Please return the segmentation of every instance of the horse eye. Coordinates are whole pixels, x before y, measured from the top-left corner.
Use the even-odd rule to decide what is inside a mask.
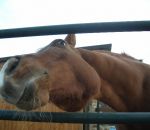
[[[64,40],[60,40],[59,42],[58,40],[58,45],[63,45],[64,46],[65,45],[65,41]]]

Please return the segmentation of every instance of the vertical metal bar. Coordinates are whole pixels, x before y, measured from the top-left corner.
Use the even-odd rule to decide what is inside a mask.
[[[90,109],[89,104],[87,104],[87,105],[83,111],[86,113],[88,113]],[[89,124],[83,124],[83,130],[89,130]]]
[[[99,104],[99,101],[97,101],[97,108],[95,109],[99,110],[96,112],[99,112],[100,107],[99,106],[100,102]],[[98,122],[97,126],[97,130],[100,130],[100,124]]]

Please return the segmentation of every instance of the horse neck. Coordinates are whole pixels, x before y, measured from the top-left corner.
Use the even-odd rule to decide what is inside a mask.
[[[97,99],[105,103],[117,111],[131,111],[135,109],[136,106],[138,110],[139,100],[139,96],[141,91],[139,86],[139,89],[138,86],[139,85],[141,81],[139,77],[136,75],[138,75],[135,68],[131,68],[130,66],[130,61],[131,63],[131,65],[135,64],[131,62],[133,60],[129,59],[129,62],[127,58],[121,57],[121,55],[117,55],[117,54],[112,55],[111,53],[102,51],[103,52],[97,51],[89,51],[81,49],[78,49],[83,59],[88,63],[95,69],[99,76],[101,80],[101,87],[100,91],[101,91],[99,96]],[[134,88],[135,85],[138,88]]]

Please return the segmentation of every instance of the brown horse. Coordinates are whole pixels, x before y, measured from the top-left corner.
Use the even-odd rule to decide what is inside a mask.
[[[129,56],[113,53],[102,51],[90,51],[78,48],[74,48],[75,44],[75,35],[71,34],[66,37],[65,40],[59,39],[55,40],[47,46],[38,52],[34,54],[28,55],[23,56],[19,58],[11,58],[6,62],[1,70],[0,75],[0,93],[3,99],[10,103],[15,105],[21,109],[30,110],[40,107],[50,102],[52,102],[62,109],[68,111],[77,111],[81,109],[92,99],[96,99],[101,101],[107,104],[115,110],[121,112],[146,112],[150,111],[150,70],[150,66],[146,64],[142,63],[135,59]],[[146,125],[126,125],[126,129],[131,130],[139,130],[150,129],[150,126]]]

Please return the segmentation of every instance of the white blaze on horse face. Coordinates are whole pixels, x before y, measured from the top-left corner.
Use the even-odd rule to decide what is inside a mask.
[[[10,61],[8,60],[3,66],[0,72],[0,90],[3,86],[4,88],[4,82],[5,72]]]
[[[4,71],[2,69],[0,72],[0,89],[3,87],[4,83]]]
[[[4,87],[4,83],[5,73],[6,70],[10,61],[8,60],[3,66],[0,72],[0,98],[2,98],[1,93],[1,88]]]
[[[3,97],[1,95],[1,91],[4,86],[4,82],[6,74],[7,69],[9,69],[9,68],[11,64],[11,63],[16,62],[17,59],[13,58],[12,58],[8,60],[7,61],[3,66],[0,72],[0,97]]]
[[[4,73],[2,69],[0,72],[0,98],[2,98],[1,93],[1,88],[3,87],[4,83]]]

